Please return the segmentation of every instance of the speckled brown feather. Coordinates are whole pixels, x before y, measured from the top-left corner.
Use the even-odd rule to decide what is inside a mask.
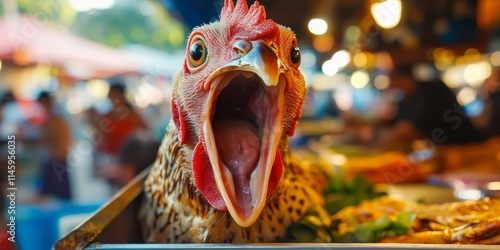
[[[184,146],[179,146],[176,131],[172,123],[168,127],[156,160],[145,183],[144,198],[139,217],[142,227],[143,236],[146,242],[187,242],[198,243],[211,242],[215,243],[276,242],[283,242],[288,233],[289,227],[296,222],[311,205],[323,205],[322,188],[324,177],[310,165],[302,164],[285,148],[281,149],[284,167],[284,172],[278,186],[270,196],[258,220],[250,227],[244,228],[235,223],[229,213],[216,210],[211,207],[194,185],[190,164],[192,149]]]

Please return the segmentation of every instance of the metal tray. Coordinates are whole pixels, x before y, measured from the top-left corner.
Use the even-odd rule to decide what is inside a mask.
[[[274,244],[101,244],[92,245],[84,249],[99,250],[113,250],[122,249],[126,250],[145,249],[151,250],[156,249],[298,249],[302,250],[311,249],[330,249],[341,250],[346,249],[350,250],[355,249],[379,249],[396,250],[419,249],[417,250],[456,249],[466,250],[473,249],[493,249],[497,250],[499,246],[471,245],[459,245],[431,244],[416,244],[380,243],[362,244],[340,243],[310,244],[302,243],[298,244],[286,243],[278,243]]]
[[[332,249],[434,249],[498,249],[498,246],[475,245],[443,244],[418,244],[378,243],[366,244],[344,243],[310,244],[284,243],[262,244],[147,244],[142,241],[138,223],[136,219],[137,212],[140,204],[142,191],[142,186],[147,176],[149,169],[146,169],[114,196],[89,218],[54,244],[54,250],[79,249],[93,250],[140,249],[211,249],[213,248],[220,249]]]

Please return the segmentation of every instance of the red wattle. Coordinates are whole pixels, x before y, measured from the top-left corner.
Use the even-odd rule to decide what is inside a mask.
[[[226,205],[217,187],[211,163],[210,163],[208,155],[202,141],[200,141],[196,146],[193,153],[192,164],[193,173],[195,184],[202,194],[204,196],[211,206],[218,210],[227,211]]]
[[[269,180],[267,193],[266,194],[268,197],[277,186],[280,179],[282,175],[283,168],[283,164],[280,151],[278,150],[277,149],[275,160],[273,164]]]

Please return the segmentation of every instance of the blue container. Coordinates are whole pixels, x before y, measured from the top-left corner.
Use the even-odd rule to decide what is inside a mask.
[[[52,245],[63,235],[60,235],[59,220],[65,216],[79,214],[88,214],[89,216],[101,206],[103,202],[79,204],[69,202],[53,203],[31,205],[21,205],[17,208],[16,215],[16,241],[18,244],[20,250],[48,250],[52,249]]]

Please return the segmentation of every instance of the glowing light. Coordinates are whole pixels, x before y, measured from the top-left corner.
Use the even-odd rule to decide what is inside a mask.
[[[376,64],[377,60],[376,56],[372,53],[368,52],[365,52],[365,54],[367,58],[366,68],[367,67],[372,67]]]
[[[432,55],[433,59],[437,61],[437,60],[441,60],[439,59],[444,55],[446,50],[443,48],[437,48],[433,50]]]
[[[461,89],[457,95],[457,101],[463,106],[464,106],[472,102],[476,99],[477,95],[476,90],[475,90],[471,87],[465,87]]]
[[[389,57],[387,62],[384,62],[385,59],[384,56],[378,55],[373,54],[369,52],[360,51],[356,53],[355,54],[353,58],[353,63],[356,67],[361,68],[367,68],[372,67],[376,65],[380,68],[383,69],[387,69],[392,68],[391,63],[392,65],[392,60],[390,56]]]
[[[0,71],[2,68],[2,61],[0,59]]]
[[[488,183],[487,187],[489,188],[487,189],[494,190],[500,190],[500,182],[492,182]]]
[[[69,2],[74,9],[80,12],[83,12],[88,11],[94,9],[99,9],[99,10],[112,8],[111,7],[115,4],[115,0],[69,0]]]
[[[338,89],[334,92],[333,97],[335,101],[337,107],[341,110],[345,111],[350,110],[353,106],[353,96],[352,91],[351,89],[347,87],[343,87]]]
[[[413,68],[413,74],[416,79],[420,81],[429,81],[438,77],[436,70],[433,67],[426,63],[417,63]]]
[[[496,66],[494,67],[500,66],[500,51],[497,51],[493,53],[490,56],[490,61],[493,66]]]
[[[350,62],[351,58],[349,52],[348,52],[345,50],[342,50],[338,51],[333,55],[331,60],[340,68],[342,68],[346,66]]]
[[[335,45],[335,39],[332,35],[326,34],[327,35],[318,36],[314,36],[312,42],[314,49],[318,51],[319,52],[326,52],[324,53],[331,51]]]
[[[463,105],[463,110],[466,115],[470,117],[474,117],[479,115],[483,113],[485,108],[485,106],[484,101],[478,98],[476,98],[470,103],[464,106]]]
[[[338,73],[339,68],[337,64],[332,60],[328,60],[324,62],[322,66],[322,70],[325,75],[332,76]]]
[[[364,67],[366,66],[368,62],[368,58],[366,54],[363,52],[359,52],[354,55],[353,62],[355,66],[359,68]]]
[[[104,99],[107,97],[109,90],[109,86],[106,81],[99,79],[92,79],[94,80],[89,80],[87,83],[87,89],[92,96],[99,100]]]
[[[338,166],[340,166],[344,165],[347,161],[347,157],[345,155],[341,154],[334,154],[332,155],[331,155],[329,160],[331,164]]]
[[[440,70],[444,70],[447,67],[452,64],[455,59],[455,55],[453,51],[442,48],[436,48],[432,53],[433,58],[436,63],[436,67]]]
[[[453,67],[452,67],[445,70],[442,77],[443,82],[449,87],[451,88],[455,88],[463,85],[466,84],[465,79],[464,81],[463,67],[457,66]]]
[[[486,62],[483,61],[481,62],[467,65],[464,70],[463,75],[464,78],[466,82],[470,85],[475,87],[479,86],[491,75],[492,71],[491,66]]]
[[[72,98],[68,100],[66,107],[69,113],[73,114],[77,114],[83,111],[83,105],[80,99],[74,98]]]
[[[347,28],[345,34],[346,39],[350,41],[354,41],[358,40],[361,34],[359,27],[355,26],[351,26]]]
[[[351,83],[354,88],[362,88],[366,86],[369,82],[369,75],[367,72],[363,71],[356,71],[352,74],[351,79]]]
[[[318,51],[319,52],[327,52],[331,51],[335,44],[335,40],[333,36],[328,34],[324,35],[318,36],[314,36],[312,41],[314,49]]]
[[[400,22],[402,9],[402,5],[400,0],[387,0],[380,3],[373,3],[371,7],[371,12],[376,22],[381,28],[388,29],[395,27]]]
[[[473,61],[477,61],[481,59],[481,56],[480,52],[476,49],[474,48],[470,48],[465,51],[464,55],[467,59],[468,60]]]
[[[325,34],[328,29],[328,25],[326,21],[322,19],[318,18],[313,18],[315,19],[311,19],[308,24],[308,28],[310,32],[316,35],[321,35]]]
[[[461,65],[468,64],[470,62],[468,58],[465,56],[458,56],[455,61],[455,62],[457,65]]]
[[[463,200],[477,200],[483,198],[484,195],[483,194],[479,189],[462,189],[464,190],[459,190],[455,191],[455,195],[458,199]]]
[[[390,84],[390,80],[389,76],[385,75],[379,75],[374,78],[374,85],[377,89],[382,90],[388,88]]]

